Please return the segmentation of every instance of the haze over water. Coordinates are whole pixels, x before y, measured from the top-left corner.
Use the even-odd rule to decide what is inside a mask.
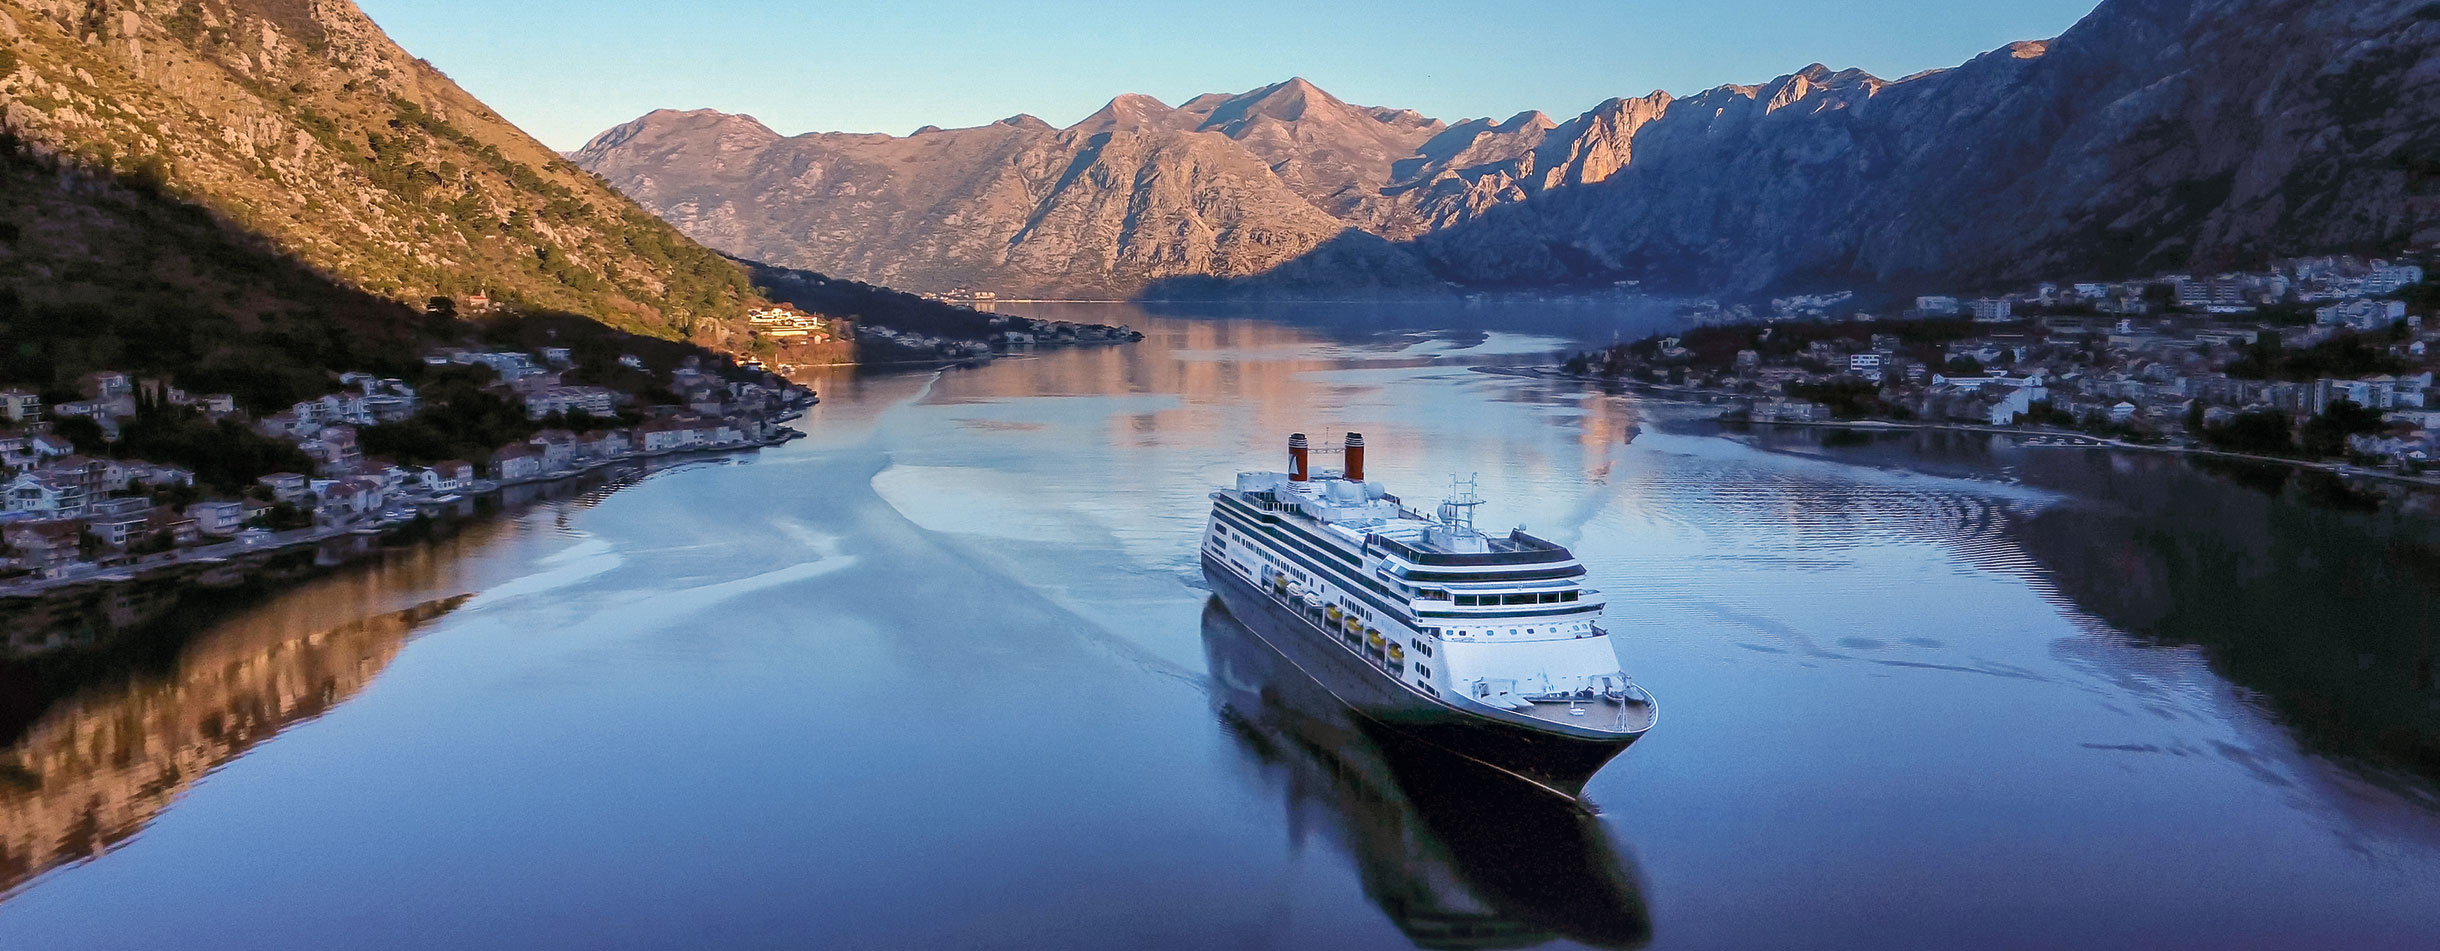
[[[828,380],[805,441],[538,506],[370,568],[341,573],[213,622],[172,662],[96,682],[18,736],[0,791],[0,873],[26,883],[0,903],[0,948],[267,947],[1503,947],[2429,947],[2440,943],[2440,809],[2428,784],[2399,770],[2440,724],[2429,613],[2440,578],[2429,529],[2390,515],[2304,504],[2307,484],[2269,491],[2168,458],[2020,447],[1996,438],[1717,434],[1704,410],[1469,368],[1547,362],[1567,341],[1515,332],[1408,334],[1377,310],[1328,333],[1248,319],[1168,320],[1126,311],[1143,344],[1016,357],[979,370]],[[1331,443],[1347,429],[1367,434],[1374,474],[1413,502],[1437,500],[1454,474],[1479,474],[1486,524],[1518,524],[1574,548],[1605,592],[1627,670],[1660,698],[1660,726],[1590,783],[1591,819],[1489,779],[1374,746],[1209,608],[1195,553],[1211,490],[1241,469],[1276,467],[1288,432]]]

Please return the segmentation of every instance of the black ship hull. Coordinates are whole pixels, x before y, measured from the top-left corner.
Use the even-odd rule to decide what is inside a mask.
[[[1576,736],[1475,714],[1435,700],[1392,680],[1361,656],[1345,648],[1321,625],[1204,555],[1205,574],[1224,607],[1260,639],[1378,729],[1386,743],[1418,743],[1480,763],[1572,800],[1579,797],[1586,782],[1641,735]]]

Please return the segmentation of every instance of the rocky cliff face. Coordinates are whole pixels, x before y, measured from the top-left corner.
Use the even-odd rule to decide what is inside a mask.
[[[1142,97],[1124,97],[1083,123],[1061,131],[1024,115],[980,128],[924,131],[907,137],[835,134],[781,138],[748,117],[706,112],[657,112],[599,136],[574,158],[693,236],[733,254],[918,291],[972,286],[1014,292],[1123,296],[1159,279],[1190,276],[1250,276],[1276,270],[1352,227],[1307,198],[1363,193],[1365,185],[1347,178],[1359,167],[1337,149],[1316,149],[1314,160],[1288,169],[1292,183],[1254,150],[1221,133],[1199,130],[1214,121],[1287,154],[1293,150],[1276,117],[1199,101],[1177,111]],[[1391,255],[1391,265],[1420,280],[1423,269],[1404,255]]]
[[[81,294],[60,288],[59,274],[133,264],[143,271],[196,270],[195,253],[124,262],[112,256],[123,235],[81,227],[80,220],[120,218],[128,201],[156,195],[206,212],[235,234],[363,291],[403,302],[488,291],[495,299],[592,317],[627,330],[664,337],[703,336],[713,343],[753,293],[741,271],[676,232],[510,125],[433,69],[400,49],[347,0],[0,0],[0,118],[7,132],[7,157],[68,171],[40,205],[13,193],[4,212],[25,212],[42,241],[0,240],[0,276],[32,298]],[[259,311],[263,301],[210,301],[234,313]]]
[[[1815,67],[1758,88],[1722,88],[1674,103],[1635,134],[1632,160],[1597,187],[1562,190],[1423,238],[1417,249],[1456,278],[1509,283],[1652,276],[1717,291],[1866,283],[1968,287],[2064,276],[2105,276],[2240,264],[2283,253],[2390,248],[2435,237],[2431,198],[2440,168],[2440,4],[2319,0],[2112,0],[2054,42],[2015,44],[1953,69],[1893,82]]]
[[[2426,0],[2111,0],[2054,41],[2014,44],[1957,67],[1895,81],[1815,66],[1761,85],[1610,101],[1562,123],[1534,113],[1444,124],[1407,111],[1348,105],[1298,79],[1239,95],[1208,94],[1176,107],[1131,94],[1065,131],[1030,122],[910,136],[780,136],[732,116],[658,113],[602,136],[576,158],[691,234],[730,252],[912,287],[1103,293],[1216,287],[1219,279],[1292,277],[1305,286],[1571,283],[1637,279],[1711,292],[1867,284],[1972,287],[2046,276],[2119,274],[2236,263],[2279,253],[2386,247],[2440,237],[2440,5]]]

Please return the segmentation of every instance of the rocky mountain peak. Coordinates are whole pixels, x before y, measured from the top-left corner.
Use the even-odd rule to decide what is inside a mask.
[[[683,201],[652,200],[700,235],[755,234],[747,248],[787,245],[802,255],[781,262],[885,281],[892,275],[841,263],[869,258],[860,236],[827,223],[851,204],[875,205],[878,225],[930,249],[1003,218],[1024,254],[985,240],[959,252],[924,250],[944,289],[994,274],[1035,288],[1080,277],[1108,290],[1123,260],[1208,261],[1233,241],[1304,247],[1311,261],[1379,261],[1383,247],[1417,256],[1447,280],[1504,283],[1651,278],[1734,292],[1806,282],[1947,280],[2089,267],[2109,273],[2149,262],[2171,267],[2269,248],[2370,247],[2433,228],[2412,209],[2440,206],[2440,29],[2428,0],[2107,0],[2058,39],[2010,44],[1957,66],[1893,81],[1816,63],[1761,84],[1613,99],[1559,121],[1536,112],[1443,124],[1411,110],[1349,104],[1299,77],[1240,93],[1205,93],[1172,108],[1151,97],[1122,96],[1061,135],[931,136],[921,199],[901,196],[916,172],[847,150],[770,156],[743,191],[719,187],[710,169],[685,171],[699,183]],[[1266,207],[1274,217],[1236,215],[1246,232],[1151,235],[1122,208],[1189,175],[1242,190],[1182,198],[1199,209],[1162,220],[1161,227],[1211,226],[1229,208]],[[1320,249],[1350,227],[1392,241],[1352,258]],[[773,208],[766,226],[728,225],[754,208],[793,203],[806,217]],[[612,179],[661,187],[681,170],[667,166]],[[1133,128],[1124,143],[1098,133]]]
[[[1089,133],[1113,131],[1142,131],[1177,127],[1181,113],[1156,98],[1140,94],[1129,93],[1117,96],[1099,110],[1071,126],[1068,130]]]

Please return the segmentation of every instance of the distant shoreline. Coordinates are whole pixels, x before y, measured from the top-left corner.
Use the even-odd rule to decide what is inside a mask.
[[[1805,421],[1775,420],[1725,420],[1724,425],[1891,431],[1952,431],[2039,438],[2053,442],[2026,444],[2031,448],[2096,448],[2207,457],[2322,471],[2342,476],[2383,480],[2423,488],[2440,488],[2440,475],[2417,475],[2364,468],[2352,464],[2243,453],[2188,445],[2155,445],[2136,443],[2069,430],[1936,421],[1910,421],[1875,419]],[[1569,373],[1555,367],[1473,367],[1477,373],[1621,386],[1639,393],[1689,403],[1700,402],[1693,397],[1746,400],[1757,399],[1756,394],[1663,385]]]
[[[22,578],[0,582],[0,600],[37,600],[84,588],[105,588],[163,578],[185,571],[201,576],[225,567],[249,572],[275,557],[323,545],[335,539],[351,536],[383,540],[411,527],[435,518],[420,510],[455,505],[478,498],[496,496],[512,488],[557,483],[580,478],[623,465],[636,465],[689,456],[715,457],[776,447],[807,435],[799,430],[783,429],[778,437],[731,446],[667,450],[632,454],[599,461],[569,470],[526,479],[490,483],[488,488],[464,490],[459,501],[444,503],[427,501],[418,505],[419,515],[414,519],[302,530],[305,534],[268,544],[245,546],[234,539],[149,563],[115,566],[68,577]],[[229,552],[191,558],[186,554],[230,545],[240,546]],[[494,517],[514,510],[505,507],[499,512],[464,515],[465,520]],[[332,567],[370,557],[376,549],[337,562]]]

